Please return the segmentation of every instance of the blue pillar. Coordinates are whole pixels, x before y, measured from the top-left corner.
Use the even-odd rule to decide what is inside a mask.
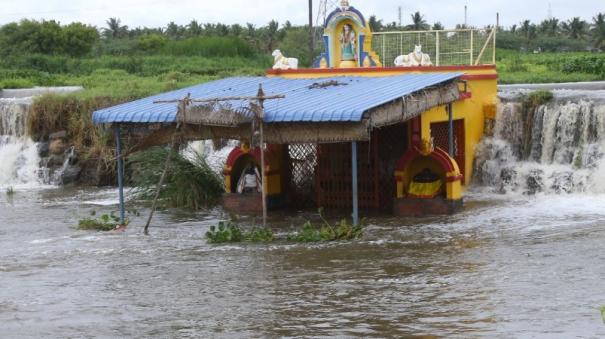
[[[358,197],[358,182],[357,159],[357,144],[355,140],[352,143],[352,198],[353,214],[352,212],[353,225],[356,226],[359,224]]]
[[[448,123],[448,151],[449,155],[453,158],[454,156],[454,146],[453,125],[453,112],[452,105],[450,102],[448,105],[447,103]]]
[[[122,145],[120,131],[120,129],[117,125],[114,130],[116,145],[117,169],[118,182],[119,190],[119,197],[120,219],[120,224],[124,226],[125,220],[125,209],[123,188],[123,184],[124,166],[122,156]]]

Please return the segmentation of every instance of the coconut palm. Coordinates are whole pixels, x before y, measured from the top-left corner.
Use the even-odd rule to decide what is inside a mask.
[[[383,24],[382,20],[376,19],[378,18],[374,15],[373,15],[369,17],[369,25],[372,32],[379,32],[383,30]]]
[[[121,20],[118,18],[108,18],[110,19],[106,20],[107,28],[103,28],[104,35],[107,37],[116,38],[120,38],[126,36],[128,33],[128,26],[124,25],[121,25]]]
[[[408,29],[413,30],[426,30],[430,28],[430,25],[428,25],[423,15],[420,14],[420,12],[415,12],[415,13],[411,15],[412,23],[412,24],[407,26]]]
[[[559,28],[560,24],[559,20],[555,18],[550,18],[552,19],[548,19],[541,22],[538,28],[538,31],[542,34],[547,36],[552,37],[556,36],[559,32]]]
[[[191,20],[191,21],[187,26],[187,34],[190,36],[198,36],[202,34],[203,30],[202,26],[195,20]]]
[[[589,26],[586,21],[582,20],[578,17],[574,17],[566,22],[563,22],[561,26],[562,30],[566,33],[567,36],[573,39],[581,39],[585,37]]]
[[[524,20],[517,31],[528,40],[532,39],[535,37],[537,28],[536,28],[535,24],[532,24],[530,20]]]
[[[605,13],[598,13],[593,19],[593,26],[590,31],[593,42],[595,48],[605,49]]]

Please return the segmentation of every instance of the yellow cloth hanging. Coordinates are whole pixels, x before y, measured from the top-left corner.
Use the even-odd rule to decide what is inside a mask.
[[[409,196],[413,198],[434,198],[440,193],[442,184],[441,179],[436,181],[427,183],[423,183],[412,181],[409,186]]]

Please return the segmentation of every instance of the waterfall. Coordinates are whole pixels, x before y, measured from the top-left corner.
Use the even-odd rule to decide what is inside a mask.
[[[476,149],[475,172],[475,183],[484,186],[491,186],[501,193],[513,192],[526,194],[545,193],[573,193],[582,192],[605,193],[605,180],[602,174],[605,170],[605,91],[580,91],[556,90],[554,100],[525,112],[518,93],[500,93],[501,97],[492,136],[485,137]]]
[[[31,104],[31,98],[0,98],[0,188],[16,186],[34,186],[40,184],[39,171],[39,165],[40,161],[38,147],[30,138],[26,136],[26,123]]]

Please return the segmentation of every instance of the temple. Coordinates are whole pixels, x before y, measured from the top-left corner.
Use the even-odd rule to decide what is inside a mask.
[[[94,112],[93,119],[96,124],[111,124],[119,135],[144,124],[148,129],[147,144],[166,144],[176,134],[183,140],[215,139],[219,138],[240,140],[240,144],[228,157],[223,171],[225,186],[224,207],[239,213],[261,213],[264,204],[270,209],[291,208],[318,208],[351,211],[356,223],[360,213],[381,213],[399,216],[417,216],[454,213],[463,207],[463,194],[472,177],[474,150],[495,115],[497,76],[495,64],[495,29],[372,33],[364,14],[344,0],[340,6],[327,16],[324,24],[323,49],[310,69],[299,68],[297,59],[287,58],[278,50],[274,53],[275,65],[265,76],[228,78],[143,99]]]

